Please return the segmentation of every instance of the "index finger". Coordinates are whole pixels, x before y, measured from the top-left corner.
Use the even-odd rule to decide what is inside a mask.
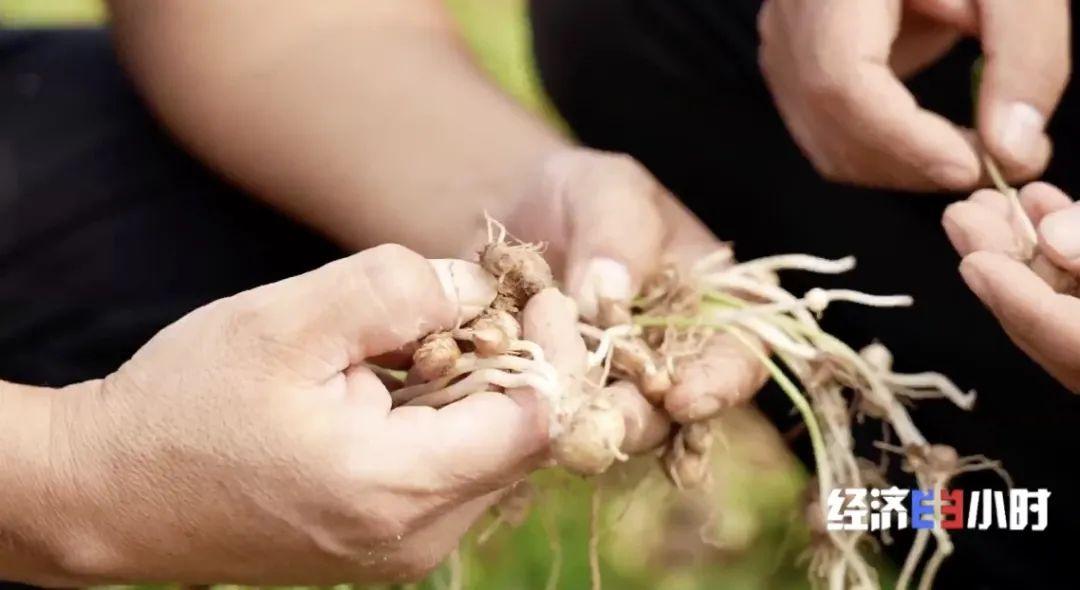
[[[835,124],[853,134],[858,144],[849,148],[854,151],[869,150],[877,161],[890,163],[883,169],[874,171],[877,183],[907,188],[959,190],[973,187],[981,177],[981,164],[973,147],[958,127],[943,117],[920,107],[911,93],[896,76],[888,64],[893,45],[899,31],[898,2],[865,2],[861,0],[841,0],[824,18],[818,41],[823,50],[821,71],[816,73],[821,91],[834,109]],[[845,39],[849,43],[837,48],[837,39]]]
[[[964,280],[995,316],[1015,343],[1061,381],[1068,383],[1080,383],[1080,375],[1076,374],[1075,354],[1080,348],[1080,299],[1057,293],[1028,267],[1004,255],[986,252],[977,252],[964,258],[960,268]]]

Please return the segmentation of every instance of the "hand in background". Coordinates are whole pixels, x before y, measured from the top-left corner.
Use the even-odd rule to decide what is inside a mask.
[[[389,392],[363,361],[394,350],[432,331],[451,327],[464,308],[445,293],[479,293],[484,307],[495,295],[491,283],[470,284],[466,272],[443,273],[455,286],[448,290],[429,261],[399,246],[384,246],[357,254],[309,273],[221,300],[195,311],[163,330],[112,376],[56,397],[50,445],[40,445],[55,473],[48,515],[30,518],[32,527],[59,521],[53,540],[62,573],[40,582],[78,584],[131,581],[234,582],[285,584],[387,581],[420,578],[456,547],[462,534],[502,493],[543,461],[548,442],[546,413],[532,393],[478,394],[441,409],[406,407],[392,409]],[[526,310],[550,318],[524,335],[542,342],[557,340],[560,331],[576,335],[575,317],[542,309]],[[537,305],[566,309],[565,298],[537,298]],[[576,361],[561,350],[547,350],[553,363]]]
[[[547,243],[546,255],[570,295],[578,302],[582,316],[594,319],[601,299],[628,301],[636,295],[643,281],[664,264],[673,263],[685,271],[702,256],[726,247],[638,162],[628,156],[572,147],[547,159],[534,188],[506,218],[508,230],[521,240]],[[764,383],[767,373],[756,355],[732,336],[716,335],[698,357],[679,366],[673,389],[663,398],[667,412],[679,422],[695,422],[712,417],[725,408],[750,399]],[[620,384],[619,395],[635,408],[649,406],[632,384]]]
[[[954,246],[964,258],[960,270],[966,283],[993,313],[1016,344],[1073,392],[1080,393],[1080,235],[1080,206],[1058,189],[1046,183],[1034,183],[1022,188],[1021,199],[1027,214],[1038,228],[1040,253],[1028,264],[1016,259],[1022,249],[1021,237],[1005,196],[993,190],[978,191],[967,200],[951,205],[944,215],[943,224]]]
[[[987,58],[979,94],[977,132],[979,141],[1003,168],[1010,180],[1025,180],[1037,176],[1048,163],[1052,146],[1044,130],[1059,101],[1070,74],[1069,2],[1062,0],[1028,3],[1005,0],[893,0],[870,2],[859,0],[767,0],[759,16],[761,66],[782,117],[797,143],[820,173],[831,180],[873,186],[918,190],[966,190],[980,182],[981,168],[972,133],[919,106],[901,80],[942,57],[962,35],[977,35]]]

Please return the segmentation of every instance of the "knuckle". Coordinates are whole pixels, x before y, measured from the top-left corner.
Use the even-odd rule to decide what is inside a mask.
[[[388,243],[371,248],[361,255],[366,264],[370,264],[370,260],[375,260],[382,264],[405,267],[416,266],[427,261],[419,254],[402,245],[394,243]]]
[[[624,212],[659,220],[659,214],[656,203],[656,196],[666,191],[644,164],[628,154],[609,154],[604,163],[605,179],[605,190],[599,191],[600,199],[607,202],[607,206],[616,207]]]
[[[804,74],[800,80],[804,95],[813,107],[820,109],[831,107],[840,111],[847,111],[851,105],[851,88],[848,78],[836,72],[822,72]]]
[[[386,309],[393,309],[401,306],[410,307],[422,306],[418,311],[425,315],[435,314],[437,305],[443,302],[441,297],[433,296],[441,293],[442,288],[434,268],[424,257],[402,246],[395,244],[387,244],[372,249],[357,257],[353,268],[346,272],[342,280],[349,281],[352,290],[363,292],[371,297],[379,299]]]
[[[265,334],[271,331],[271,322],[265,307],[257,302],[254,297],[239,295],[224,299],[218,302],[220,306],[216,311],[222,315],[222,328],[227,339],[244,339]]]

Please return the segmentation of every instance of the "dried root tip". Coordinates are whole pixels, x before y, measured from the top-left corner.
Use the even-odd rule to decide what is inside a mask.
[[[891,372],[893,363],[893,356],[886,346],[878,342],[874,342],[860,350],[859,355],[872,367],[883,373]]]
[[[709,452],[712,447],[714,440],[712,432],[711,424],[707,421],[693,423],[686,426],[681,430],[683,440],[688,450],[698,454],[705,454]]]
[[[958,453],[954,447],[943,444],[931,444],[925,452],[926,461],[929,467],[935,471],[949,473],[957,469],[961,461]]]
[[[642,394],[654,405],[660,404],[669,390],[673,387],[673,379],[669,371],[663,366],[656,363],[654,352],[647,342],[639,337],[629,337],[620,341],[618,346],[614,348],[612,355],[612,364],[619,373],[631,377],[638,386]]]
[[[672,482],[680,489],[692,489],[704,484],[708,477],[709,455],[709,450],[712,444],[712,436],[707,422],[702,422],[682,427],[671,440],[663,459],[665,470]]]
[[[666,471],[674,484],[680,489],[684,490],[697,488],[707,481],[709,462],[707,454],[700,454],[688,452],[680,446],[674,446],[664,455],[664,460]]]
[[[673,386],[673,380],[668,370],[662,367],[658,368],[650,365],[645,367],[642,371],[638,379],[638,387],[643,396],[653,404],[658,405],[662,403],[667,393]]]
[[[494,304],[497,308],[512,311],[521,309],[532,296],[553,285],[554,281],[551,270],[536,247],[526,244],[511,244],[504,242],[493,242],[484,247],[480,253],[480,265],[499,280],[499,296]]]
[[[479,327],[493,326],[499,329],[506,334],[509,340],[517,340],[521,338],[522,332],[522,328],[516,317],[505,311],[492,309],[484,313],[473,325]]]
[[[802,511],[802,515],[811,535],[811,540],[829,542],[826,518],[821,502],[819,481],[817,475],[811,475],[808,480],[799,500]]]
[[[954,447],[943,444],[925,444],[921,445],[908,445],[904,447],[903,453],[906,460],[904,467],[907,472],[929,474],[935,477],[941,475],[951,476],[958,472],[961,465],[962,460]]]
[[[888,414],[885,408],[867,395],[861,393],[857,399],[857,407],[859,412],[864,416],[879,420],[885,420]]]
[[[413,372],[421,380],[426,382],[435,380],[444,376],[452,370],[462,353],[457,343],[449,333],[442,332],[427,336],[413,355]]]
[[[511,341],[504,332],[496,328],[486,328],[473,330],[472,340],[475,346],[477,356],[483,358],[488,358],[500,355],[507,352]]]
[[[487,358],[504,354],[508,352],[512,343],[520,338],[521,328],[517,320],[508,312],[497,309],[489,309],[472,323],[468,330],[476,350],[477,355],[482,358]]]
[[[500,520],[515,528],[524,523],[528,516],[535,499],[535,491],[532,485],[527,481],[522,481],[512,487],[509,493],[500,500],[495,508]]]
[[[615,326],[629,325],[633,322],[630,305],[626,302],[605,298],[600,298],[598,305],[598,311],[596,322],[598,327],[605,329]]]
[[[559,465],[572,472],[583,476],[596,475],[604,472],[617,460],[626,460],[627,456],[619,450],[626,436],[625,422],[621,412],[605,397],[595,397],[577,410],[552,446],[553,456]]]
[[[646,277],[640,291],[640,297],[646,301],[656,301],[664,298],[679,287],[680,279],[678,271],[672,264],[664,267],[660,270]]]
[[[816,499],[807,503],[804,507],[804,516],[805,522],[813,540],[819,542],[827,542],[829,533],[826,522],[825,516],[821,505]]]

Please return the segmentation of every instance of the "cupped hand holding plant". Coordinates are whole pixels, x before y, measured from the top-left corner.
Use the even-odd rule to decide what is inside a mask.
[[[474,264],[461,261],[429,261],[399,246],[380,246],[300,276],[221,300],[195,311],[162,331],[115,373],[105,379],[33,396],[37,400],[49,399],[48,419],[36,424],[37,413],[23,412],[4,434],[27,443],[28,453],[14,458],[15,482],[5,481],[0,529],[15,545],[0,556],[0,575],[48,585],[162,581],[271,583],[275,584],[418,579],[458,545],[461,536],[504,492],[544,461],[548,446],[547,409],[528,389],[471,396],[445,408],[392,407],[391,394],[366,362],[393,352],[431,332],[469,320],[495,298],[493,279]],[[559,349],[567,334],[577,339],[576,317],[568,300],[553,291],[531,301],[524,313],[546,319],[526,324],[524,336],[545,344],[547,361],[558,370],[579,360],[575,350]]]
[[[1037,229],[1037,249],[1032,249],[1024,223],[1002,193],[994,190],[978,191],[965,201],[951,205],[944,215],[943,224],[955,248],[963,257],[961,272],[967,284],[992,312],[1015,343],[1073,392],[1080,393],[1080,259],[1080,206],[1054,186],[1037,181],[1019,191],[1024,212]]]

